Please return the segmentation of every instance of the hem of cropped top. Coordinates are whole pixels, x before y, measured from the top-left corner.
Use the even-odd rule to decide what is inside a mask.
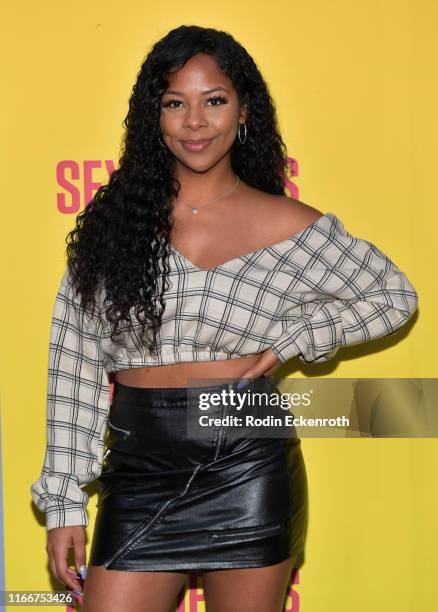
[[[244,355],[209,349],[181,349],[174,347],[170,347],[162,346],[158,358],[151,355],[144,357],[131,358],[128,356],[124,359],[117,360],[113,358],[111,366],[107,370],[108,372],[115,371],[132,367],[149,367],[163,365],[171,365],[183,363],[197,363],[237,359],[246,355]]]

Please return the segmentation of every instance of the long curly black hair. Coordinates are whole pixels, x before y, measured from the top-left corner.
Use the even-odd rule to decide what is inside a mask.
[[[170,235],[172,227],[172,199],[178,196],[180,184],[174,176],[175,159],[169,149],[159,145],[160,128],[161,96],[169,84],[168,77],[170,69],[179,69],[194,55],[201,52],[213,56],[219,67],[231,80],[236,90],[240,105],[248,102],[247,137],[244,146],[236,139],[230,151],[232,170],[247,184],[268,193],[285,194],[286,147],[279,133],[274,102],[256,64],[245,49],[229,33],[210,28],[183,25],[171,31],[154,45],[141,66],[129,100],[129,111],[122,125],[126,129],[118,168],[113,171],[107,183],[100,187],[88,205],[76,217],[76,226],[66,237],[69,273],[83,309],[95,312],[97,287],[104,288],[105,315],[111,326],[111,340],[120,343],[120,334],[140,324],[143,341],[151,352],[156,355],[157,337],[165,307],[164,293],[168,287],[167,276]]]

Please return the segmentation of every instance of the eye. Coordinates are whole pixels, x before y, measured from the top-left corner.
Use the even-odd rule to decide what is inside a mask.
[[[167,108],[168,107],[173,108],[172,104],[176,103],[180,103],[182,101],[175,99],[171,99],[166,102],[162,104],[162,106]]]
[[[211,97],[207,98],[207,102],[213,101],[217,102],[216,101],[220,102],[220,104],[214,104],[211,106],[217,106],[222,104],[226,104],[228,102],[226,98],[222,96],[213,96],[215,97]],[[182,100],[174,99],[170,99],[161,105],[165,108],[178,108],[178,106],[172,106],[175,104],[180,104]]]
[[[227,99],[225,97],[221,96],[214,96],[216,97],[211,97],[206,100],[208,101],[212,100],[216,101],[220,101],[221,103],[222,104],[227,103]],[[216,104],[213,105],[216,106]]]

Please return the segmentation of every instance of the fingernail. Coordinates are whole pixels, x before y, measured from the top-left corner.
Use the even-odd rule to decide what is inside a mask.
[[[79,572],[82,579],[85,580],[86,576],[86,567],[85,565],[81,565],[79,568]]]
[[[240,390],[246,386],[248,384],[246,379],[242,378],[241,378],[238,383],[236,387],[239,391]]]
[[[80,578],[81,577],[80,574],[77,573],[70,569],[67,569],[67,572],[72,575],[72,576],[76,578]]]
[[[73,592],[73,593],[77,595],[77,596],[84,597],[84,593],[80,591],[74,589]]]

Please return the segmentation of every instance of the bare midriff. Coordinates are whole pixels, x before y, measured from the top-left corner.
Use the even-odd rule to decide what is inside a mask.
[[[172,387],[188,387],[214,384],[216,379],[220,382],[230,382],[241,377],[248,370],[255,365],[260,358],[262,354],[256,354],[227,360],[221,360],[210,362],[183,363],[148,367],[133,368],[117,371],[114,376],[115,381],[128,386],[153,388]]]

